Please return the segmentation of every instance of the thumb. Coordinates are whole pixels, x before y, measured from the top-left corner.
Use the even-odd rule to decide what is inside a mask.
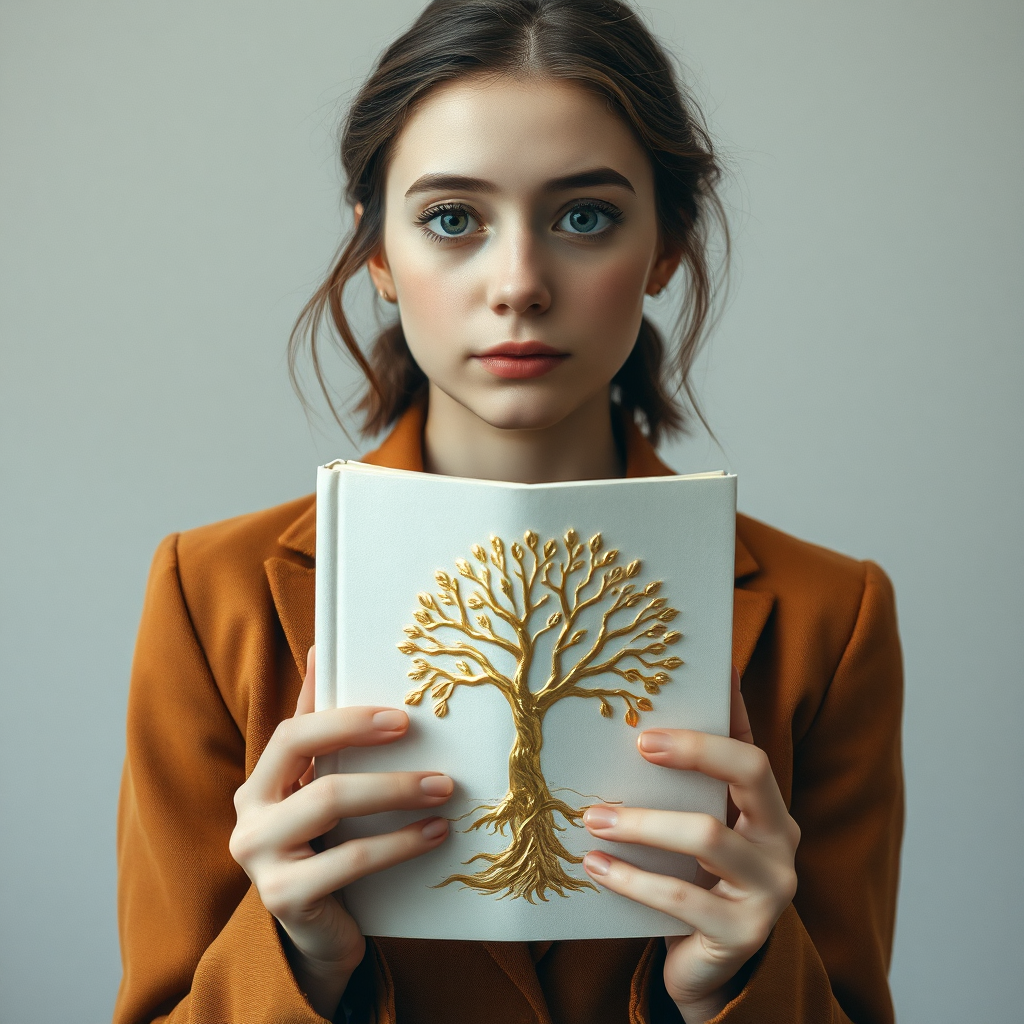
[[[294,717],[311,713],[315,710],[315,647],[310,647],[307,656],[307,663],[305,676],[300,690],[294,715]]]
[[[737,668],[733,665],[732,672],[730,731],[730,737],[752,744],[754,742],[747,712],[740,688],[740,677]]]

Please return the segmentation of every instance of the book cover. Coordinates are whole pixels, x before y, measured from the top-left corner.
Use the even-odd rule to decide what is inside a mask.
[[[722,473],[530,485],[462,479],[336,461],[318,471],[316,596],[317,708],[367,704],[404,707],[412,720],[407,738],[386,747],[350,749],[317,760],[317,772],[442,771],[455,780],[455,795],[439,812],[452,820],[450,836],[437,850],[346,886],[342,898],[366,935],[507,941],[686,934],[681,922],[594,885],[580,864],[585,851],[603,848],[645,869],[693,879],[697,864],[687,857],[646,847],[598,841],[581,824],[586,806],[602,803],[706,812],[724,820],[727,787],[707,777],[648,764],[636,750],[636,737],[644,727],[692,728],[727,736],[729,725],[736,477]],[[344,819],[327,841],[391,831],[424,816],[421,810]]]

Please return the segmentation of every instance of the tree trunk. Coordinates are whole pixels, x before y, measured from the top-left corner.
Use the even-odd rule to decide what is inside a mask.
[[[509,789],[504,799],[468,827],[467,832],[485,827],[493,833],[510,834],[511,843],[499,854],[479,853],[465,862],[486,861],[490,866],[475,874],[455,874],[444,880],[440,885],[458,882],[482,893],[525,898],[532,903],[535,897],[545,902],[549,891],[566,898],[570,892],[596,888],[590,881],[567,874],[561,862],[580,863],[582,859],[570,853],[557,836],[566,826],[556,824],[555,815],[560,815],[569,825],[579,827],[583,812],[552,796],[542,771],[540,757],[543,740],[543,714],[538,710],[532,692],[520,690],[520,700],[510,701],[516,735],[509,759]]]

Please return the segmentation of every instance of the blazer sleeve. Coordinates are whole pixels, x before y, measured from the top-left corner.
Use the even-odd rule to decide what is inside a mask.
[[[758,955],[742,992],[713,1020],[716,1024],[891,1024],[894,1018],[887,977],[893,939],[904,804],[901,752],[902,664],[892,586],[880,567],[865,562],[865,585],[855,625],[813,724],[795,748],[791,813],[803,831],[796,857],[799,890]]]
[[[159,546],[150,575],[132,669],[127,722],[127,751],[120,795],[118,826],[118,909],[123,975],[114,1010],[113,1023],[222,1024],[325,1024],[299,991],[282,948],[276,923],[227,849],[234,822],[233,793],[244,779],[245,739],[224,702],[199,641],[182,591],[177,556],[177,537],[170,537]]]

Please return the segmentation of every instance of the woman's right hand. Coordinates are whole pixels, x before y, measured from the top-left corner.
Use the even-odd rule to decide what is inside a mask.
[[[437,848],[448,834],[448,820],[431,816],[390,834],[351,840],[318,853],[310,843],[347,817],[400,809],[432,809],[446,802],[454,789],[450,777],[436,772],[402,772],[371,774],[332,774],[313,780],[312,759],[347,747],[386,744],[405,736],[409,722],[405,711],[374,707],[348,707],[314,713],[315,662],[312,648],[294,716],[280,723],[251,774],[233,797],[238,818],[229,843],[230,852],[257,888],[263,903],[284,929],[292,972],[316,1012],[331,1020],[350,977],[364,955],[365,941],[352,917],[333,893],[357,879]]]

